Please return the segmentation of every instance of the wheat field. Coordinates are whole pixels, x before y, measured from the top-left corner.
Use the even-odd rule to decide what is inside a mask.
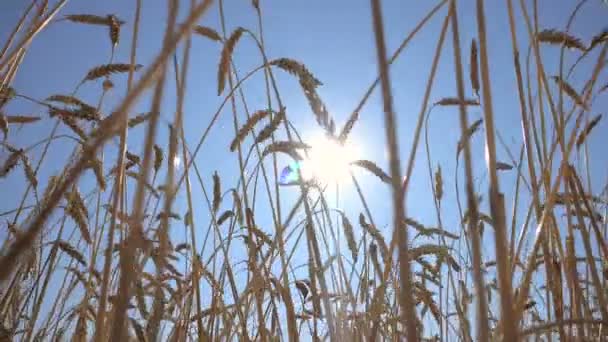
[[[565,341],[608,341],[608,144],[602,112],[608,107],[608,25],[608,4],[604,1],[476,0],[390,1],[316,2],[286,5],[274,0],[107,1],[118,8],[107,11],[105,5],[67,0],[27,0],[2,3],[0,76],[0,341]],[[347,45],[340,36],[364,52],[349,65],[341,48]],[[342,21],[350,20],[366,36],[352,38]],[[285,24],[291,20],[311,35],[298,38]],[[345,17],[323,22],[322,10]],[[337,92],[359,91],[336,101]],[[315,69],[301,56],[313,56]]]

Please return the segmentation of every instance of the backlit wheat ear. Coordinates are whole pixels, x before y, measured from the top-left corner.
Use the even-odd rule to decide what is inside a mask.
[[[589,51],[593,49],[597,46],[602,44],[603,43],[608,42],[608,28],[606,29],[605,29],[597,35],[593,37],[590,43],[588,50]]]
[[[470,60],[470,78],[472,87],[478,97],[479,96],[480,84],[479,77],[478,56],[477,45],[475,39],[472,39],[471,43]]]
[[[275,66],[293,75],[298,77],[300,81],[312,87],[317,87],[323,84],[307,69],[305,65],[299,62],[292,59],[286,58],[279,58],[268,63]]]
[[[391,180],[390,176],[377,165],[373,162],[368,160],[358,160],[351,163],[353,165],[355,165],[364,169],[370,172],[380,179],[383,183],[391,184]]]
[[[438,165],[434,175],[435,185],[435,195],[438,201],[440,202],[443,196],[443,181],[441,167],[442,166]]]
[[[356,111],[351,114],[351,115],[348,120],[345,124],[339,135],[338,140],[340,143],[344,144],[353,128],[355,123],[358,121],[359,117],[359,113],[360,112]]]
[[[80,210],[79,210],[77,206],[71,203],[68,203],[66,210],[68,214],[76,224],[76,226],[79,230],[83,239],[89,246],[92,242],[91,237],[89,231],[87,220],[85,214]]]
[[[272,153],[284,153],[290,156],[296,160],[302,160],[302,158],[296,149],[303,149],[310,148],[310,146],[306,144],[298,142],[292,141],[277,141],[268,145],[264,150],[262,154],[262,158],[263,158]]]
[[[203,36],[210,39],[214,41],[221,41],[222,39],[218,32],[215,30],[209,27],[205,26],[202,26],[198,25],[200,26],[195,26],[193,29],[196,34]]]
[[[234,216],[234,212],[231,210],[226,210],[221,214],[217,220],[217,224],[220,225],[222,225],[225,221]]]
[[[10,124],[27,124],[36,122],[41,120],[41,117],[37,116],[20,116],[6,115],[5,118],[7,123]],[[0,116],[2,116],[1,112]]]
[[[353,227],[348,218],[344,213],[341,213],[342,222],[345,235],[347,241],[348,247],[351,252],[353,262],[357,262],[358,253],[356,240],[355,240]]]
[[[88,24],[93,25],[101,25],[106,26],[110,24],[108,17],[104,17],[95,15],[87,14],[72,14],[64,16],[64,20],[67,20],[76,23]]]
[[[602,114],[600,114],[595,117],[588,123],[580,134],[577,139],[576,144],[577,150],[584,143],[587,137],[591,132],[596,125],[598,124],[602,117]]]
[[[253,113],[245,123],[238,131],[236,136],[233,140],[230,145],[230,149],[233,153],[241,142],[244,140],[248,133],[252,131],[255,125],[268,115],[271,112],[267,110],[260,110]]]
[[[9,133],[8,121],[3,113],[0,113],[0,130],[2,130],[3,134],[3,139],[6,140]]]
[[[237,191],[233,188],[232,191],[234,207],[235,214],[239,225],[243,225],[244,218],[243,214],[241,201]]]
[[[226,78],[230,71],[230,63],[234,49],[238,41],[246,30],[240,26],[232,33],[225,43],[221,53],[220,63],[218,69],[218,97],[222,93],[225,87]]]
[[[38,182],[34,170],[31,165],[29,161],[29,159],[25,153],[21,153],[20,155],[23,169],[26,177],[32,186],[32,187],[37,188]]]
[[[362,213],[359,216],[359,223],[362,228],[368,232],[380,247],[380,251],[384,260],[386,260],[389,252],[388,247],[385,241],[383,236],[377,228],[371,224],[367,223],[365,217]]]
[[[63,117],[67,117],[73,120],[76,119],[80,119],[88,121],[99,121],[99,115],[95,109],[91,107],[83,107],[76,109],[63,109],[50,106],[49,109],[49,116],[52,117],[58,116]]]
[[[439,258],[443,258],[446,259],[450,256],[448,247],[444,246],[435,245],[429,244],[424,244],[419,246],[413,247],[409,250],[411,259],[416,259],[422,256],[427,255],[435,255]]]
[[[584,52],[586,48],[580,39],[566,33],[553,29],[547,29],[538,33],[536,37],[540,42],[545,43],[557,45],[561,45],[562,44],[571,49],[576,49],[580,50]]]
[[[102,162],[98,159],[93,159],[90,163],[88,167],[92,169],[96,179],[97,183],[101,190],[105,190],[106,186],[106,183],[105,178],[103,174],[103,166]]]
[[[496,163],[496,168],[497,170],[501,170],[506,171],[504,170],[509,170],[513,169],[513,166],[507,163],[502,162],[498,161]]]
[[[113,48],[116,47],[119,42],[120,33],[121,21],[114,15],[112,14],[108,16],[109,35]]]
[[[15,150],[11,152],[11,153],[0,169],[0,178],[6,177],[14,168],[18,163],[21,158],[22,150]]]
[[[308,101],[312,111],[315,116],[317,123],[328,133],[333,136],[335,132],[335,125],[334,121],[330,116],[328,111],[324,103],[321,99],[316,91],[314,84],[310,82],[306,82],[302,79],[300,79],[300,83],[306,97]]]
[[[16,96],[16,91],[11,87],[7,85],[0,84],[0,109]]]
[[[213,203],[212,201],[213,212],[216,213],[219,209],[221,201],[221,180],[216,170],[213,175]]]
[[[65,115],[59,115],[60,120],[67,126],[77,135],[78,135],[83,142],[87,140],[87,136],[85,132],[79,125],[73,117]]]
[[[145,113],[139,114],[132,118],[128,120],[128,127],[131,128],[135,127],[140,124],[148,120],[152,115],[151,111],[147,113]]]
[[[77,261],[82,265],[86,267],[87,265],[86,259],[84,257],[76,248],[69,244],[69,242],[62,240],[57,240],[55,243],[56,246],[71,257]]]
[[[57,94],[48,97],[45,101],[48,102],[56,102],[64,104],[69,106],[73,106],[80,107],[80,110],[84,113],[81,115],[92,115],[92,119],[97,119],[97,112],[96,108],[86,103],[75,97],[70,95],[65,95]],[[54,107],[50,107],[56,110],[60,110]],[[65,112],[73,112],[67,110]]]
[[[94,69],[89,70],[87,74],[83,80],[83,82],[88,81],[94,80],[99,78],[108,76],[112,74],[119,73],[126,73],[132,70],[137,71],[143,66],[139,64],[134,65],[121,63],[115,63],[113,64],[107,64],[98,66],[93,68]]]
[[[462,101],[458,98],[452,97],[446,97],[448,98],[443,98],[438,101],[434,103],[434,105],[445,106],[457,106],[461,104],[461,103],[466,106],[479,106],[479,101],[475,99],[464,99],[464,101]]]
[[[562,79],[558,76],[552,76],[551,79],[557,84],[560,89],[564,91],[576,104],[587,110],[589,109],[580,96],[569,83]]]
[[[159,146],[155,144],[153,148],[154,150],[154,163],[153,168],[154,166],[155,174],[156,172],[157,174],[161,167],[163,162],[164,156],[163,150]]]
[[[257,136],[254,143],[261,143],[270,138],[273,133],[277,130],[280,124],[285,117],[285,109],[283,108],[280,112],[276,113],[269,124],[262,128],[262,129]]]
[[[482,119],[478,119],[472,124],[469,127],[465,133],[466,134],[462,137],[460,139],[457,146],[457,158],[464,147],[465,138],[467,140],[476,132],[477,132],[483,122],[483,120]]]

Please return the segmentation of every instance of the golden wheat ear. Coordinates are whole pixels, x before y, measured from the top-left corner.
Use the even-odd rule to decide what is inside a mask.
[[[547,29],[538,33],[536,37],[539,42],[545,43],[553,45],[563,45],[571,49],[576,49],[585,52],[587,49],[579,38],[577,38],[567,33],[558,30],[552,29]]]
[[[246,32],[246,29],[239,27],[234,31],[226,41],[222,50],[221,55],[220,62],[218,68],[218,97],[224,91],[226,79],[230,70],[230,64],[232,57],[233,52],[236,45],[239,40],[244,32]]]

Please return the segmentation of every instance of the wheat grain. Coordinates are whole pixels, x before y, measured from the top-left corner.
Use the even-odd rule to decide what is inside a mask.
[[[582,51],[586,51],[586,48],[580,39],[577,38],[564,32],[553,29],[547,29],[538,33],[536,37],[539,42],[551,44],[562,44],[567,47],[571,49],[577,49]]]
[[[193,29],[196,34],[203,36],[210,39],[214,41],[221,41],[222,39],[218,32],[215,30],[209,27],[205,26],[202,26],[198,25],[200,26],[195,26]]]
[[[461,104],[461,103],[466,106],[479,106],[479,104],[478,100],[474,99],[464,99],[462,102],[459,98],[451,97],[446,97],[448,98],[443,98],[436,102],[434,105],[445,106],[457,106]]]
[[[0,178],[6,177],[14,168],[18,163],[21,159],[21,155],[24,151],[20,149],[19,150],[15,150],[11,152],[11,153],[0,169]]]
[[[108,17],[104,17],[96,15],[86,14],[72,14],[64,16],[64,20],[67,20],[75,23],[79,23],[95,25],[99,25],[106,26],[110,24]]]
[[[248,119],[245,123],[238,131],[235,137],[232,141],[230,145],[230,151],[234,152],[238,146],[253,129],[255,125],[268,115],[271,112],[268,110],[260,110],[253,113]]]
[[[255,139],[255,143],[261,143],[268,139],[278,128],[281,123],[285,117],[285,109],[283,108],[282,110],[275,114],[270,123],[263,127]]]
[[[294,159],[298,160],[302,160],[302,158],[296,150],[299,149],[306,149],[311,147],[304,143],[292,141],[276,141],[268,145],[267,145],[262,154],[262,158],[263,158],[272,153],[277,153],[279,152],[284,153],[290,156]]]
[[[388,254],[389,252],[388,247],[382,235],[378,229],[374,226],[366,222],[365,217],[362,213],[359,216],[359,222],[362,228],[368,232],[380,246],[380,251],[384,260],[387,260]]]
[[[286,58],[279,58],[268,63],[275,66],[299,78],[300,82],[305,84],[309,87],[315,88],[323,84],[307,69],[305,65],[299,62],[292,59]]]
[[[466,131],[464,135],[465,136],[462,136],[458,142],[457,147],[457,158],[464,147],[465,140],[469,140],[473,134],[477,132],[483,122],[483,120],[482,119],[478,119],[473,124],[472,123]]]
[[[583,108],[587,110],[589,109],[580,96],[569,83],[562,79],[558,76],[552,76],[551,78],[559,87],[562,90],[577,104]]]
[[[29,161],[29,159],[25,153],[21,153],[20,156],[25,175],[28,180],[33,187],[37,189],[38,181],[36,175]]]
[[[353,262],[356,262],[357,260],[358,253],[356,241],[355,239],[353,227],[348,218],[344,213],[341,213],[342,223],[347,242],[348,247],[351,252]]]
[[[2,139],[6,140],[8,136],[9,130],[8,123],[7,119],[3,113],[0,113],[0,130],[2,130],[4,138]]]
[[[62,240],[57,240],[56,242],[55,240],[55,245],[60,249],[67,254],[72,258],[79,262],[81,265],[86,267],[87,265],[86,259],[84,257],[79,251],[66,241]]]
[[[221,180],[216,170],[213,175],[213,199],[212,204],[213,212],[216,213],[218,212],[221,202]]]
[[[598,124],[602,117],[602,114],[600,114],[596,116],[590,121],[588,123],[578,137],[576,141],[576,145],[577,149],[585,142],[588,136],[596,125]]]
[[[112,74],[119,73],[126,73],[132,71],[138,71],[143,66],[139,64],[134,65],[121,63],[115,63],[113,64],[106,64],[95,67],[89,70],[83,81],[91,81],[99,78],[108,76]]]
[[[221,57],[218,69],[218,97],[222,93],[225,87],[226,78],[230,71],[230,64],[232,57],[233,52],[236,45],[238,41],[246,30],[240,27],[235,30],[232,33],[225,43],[221,53]]]
[[[480,84],[479,77],[478,57],[477,46],[475,39],[472,39],[471,43],[470,60],[470,79],[472,87],[475,92],[475,94],[479,97]]]
[[[385,172],[377,165],[373,162],[368,160],[357,160],[353,162],[350,164],[358,166],[370,172],[380,179],[383,183],[391,184],[391,179],[389,175]]]
[[[115,15],[111,14],[107,16],[109,29],[109,36],[113,47],[116,47],[118,45],[119,41],[120,34],[121,22]]]
[[[217,220],[217,224],[220,225],[222,225],[225,221],[234,216],[234,212],[231,210],[226,210],[221,214]]]

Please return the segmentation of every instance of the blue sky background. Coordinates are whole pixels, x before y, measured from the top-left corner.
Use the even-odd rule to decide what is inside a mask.
[[[331,0],[291,1],[261,0],[268,58],[290,57],[302,62],[325,84],[318,91],[340,128],[378,73],[369,2],[362,0]],[[69,94],[91,67],[109,62],[110,45],[106,28],[57,21],[36,37],[24,59],[13,85],[18,92],[41,100],[52,94]],[[442,22],[448,10],[445,5],[416,36],[391,68],[393,95],[399,125],[398,132],[404,170]],[[506,1],[486,1],[486,12],[492,89],[496,127],[516,157],[522,144],[519,108],[512,57]],[[192,149],[223,99],[217,96],[217,67],[222,45],[194,36],[184,111],[187,142]],[[454,191],[455,152],[460,133],[457,110],[453,108],[435,108],[430,119],[432,166],[442,165],[444,183],[443,217],[445,228],[454,232],[460,231]],[[209,192],[215,169],[221,174],[223,189],[235,186],[239,177],[237,154],[229,152],[228,146],[234,135],[231,109],[227,105],[196,159]],[[361,149],[362,159],[372,160],[388,171],[380,93],[376,90],[362,112],[351,137]],[[437,1],[406,1],[390,0],[383,3],[388,50],[391,54]],[[61,14],[113,14],[126,21],[114,61],[128,63],[135,1],[114,0],[98,1],[71,0]],[[146,0],[143,7],[137,62],[147,67],[161,47],[166,17],[166,1]],[[420,145],[407,202],[407,214],[430,227],[436,223],[423,145]],[[277,69],[276,75],[289,118],[305,137],[318,134],[319,129],[296,79]],[[392,210],[388,187],[363,171],[356,170],[377,225],[389,236]],[[581,10],[570,32],[586,41],[606,27],[608,7],[599,0],[590,0]],[[429,103],[456,95],[450,31],[445,43]],[[608,156],[604,151],[606,120],[602,120],[589,138],[592,182],[597,186],[606,182]],[[539,1],[540,27],[563,29],[577,1]],[[459,1],[458,8],[464,67],[468,76],[469,43],[478,36],[473,1]],[[257,19],[249,1],[226,0],[224,5],[228,32],[240,25],[257,33]],[[59,140],[53,144],[40,172],[42,183],[50,175],[60,172],[74,145],[66,140]],[[21,172],[16,172],[1,181],[0,213],[18,206],[24,187]],[[21,147],[43,138],[51,132],[49,119],[20,129],[12,127],[8,142]],[[0,3],[0,41],[5,41],[26,5],[22,0],[5,0]],[[240,77],[263,62],[251,39],[238,42],[234,56]],[[362,208],[353,186],[341,186],[339,203],[335,203],[333,191],[329,193],[330,205],[340,207],[355,223]],[[487,179],[483,154],[483,134],[478,133],[472,142],[477,191],[486,198]],[[249,111],[266,108],[263,74],[258,74],[243,86]],[[199,242],[208,226],[209,214],[194,174],[192,181]],[[163,104],[160,141],[166,145],[166,124],[172,119],[175,102],[174,84],[170,81]],[[108,96],[101,112],[108,113],[124,98],[127,76],[120,75],[112,78],[116,87]],[[5,108],[6,114],[48,115],[39,106],[17,98]],[[518,1],[514,1],[521,62],[525,66],[528,38]],[[82,86],[76,96],[95,105],[101,92],[101,80]],[[511,213],[515,171],[500,173],[502,190],[507,194],[507,214]],[[542,49],[548,75],[556,75],[559,48]],[[265,231],[274,234],[266,205],[258,205],[255,212],[258,223]],[[142,152],[143,126],[130,132],[128,147],[134,153]],[[216,3],[199,23],[222,31]],[[570,81],[577,91],[582,88],[590,69],[587,62]],[[295,188],[282,188],[284,215],[297,195]],[[186,211],[186,196],[182,190],[175,202],[175,211],[183,215]],[[150,94],[146,93],[132,113],[148,112]],[[484,241],[484,257],[492,260],[493,242],[489,233]],[[176,243],[184,240],[182,223],[175,223],[172,228]],[[608,105],[605,94],[593,107],[592,114],[600,113]],[[88,174],[82,181],[81,188],[84,194],[95,185]],[[521,223],[529,202],[528,192],[523,191],[524,207],[519,209]],[[470,123],[482,116],[480,108],[469,110]],[[566,52],[566,66],[573,62],[579,52]],[[298,253],[302,258],[296,265],[306,262],[306,251],[303,243]],[[240,123],[245,120],[241,100],[237,102]],[[499,147],[498,160],[509,161],[504,150]],[[106,151],[113,160],[117,139]],[[36,161],[42,150],[37,148],[29,157]],[[237,249],[232,252],[237,260],[245,258]],[[474,95],[466,77],[467,96]],[[260,204],[266,200],[260,183]],[[186,1],[182,1],[181,18],[186,12]],[[306,277],[307,271],[300,267],[298,276]],[[604,84],[607,76],[604,70],[599,83]],[[1,151],[0,160],[6,157],[6,151]],[[532,1],[526,1],[530,12]],[[106,162],[106,171],[113,166]],[[222,208],[229,209],[227,200]],[[588,60],[595,62],[595,54]]]

